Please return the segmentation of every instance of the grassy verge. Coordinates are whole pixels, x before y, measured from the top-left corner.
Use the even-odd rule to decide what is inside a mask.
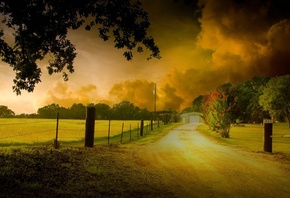
[[[51,142],[56,136],[56,120],[52,119],[31,119],[25,118],[21,119],[17,118],[0,118],[0,145],[7,145],[11,144],[18,145],[32,144],[36,145],[43,142]],[[140,125],[140,120],[111,120],[110,122],[107,120],[95,120],[95,137],[101,139],[108,136],[109,122],[110,124],[110,136],[113,137],[120,134],[122,130],[127,131],[132,130],[134,134],[132,134],[132,139],[136,138],[136,130]],[[84,139],[85,131],[85,120],[68,120],[60,119],[58,127],[58,137],[59,141],[64,142],[75,142],[80,141]],[[151,121],[144,120],[145,129],[146,131],[148,125]],[[124,141],[128,140],[130,136],[124,136]]]
[[[139,141],[128,142],[128,144],[123,144],[127,147],[138,145],[144,145],[152,143],[158,140],[164,136],[171,130],[183,124],[184,123],[173,123],[175,124],[171,124],[160,126],[158,129],[156,125],[154,129],[154,130],[147,134],[143,137],[138,140]]]
[[[239,126],[240,127],[232,127],[230,133],[230,138],[221,138],[219,134],[210,130],[207,125],[202,125],[198,127],[198,131],[199,131],[206,136],[211,138],[221,143],[239,147],[247,148],[253,151],[263,151],[263,125],[255,124],[247,124],[243,127]],[[290,135],[290,129],[288,128],[288,124],[284,123],[274,123],[273,126],[273,152],[284,153],[290,155],[290,137],[281,137],[286,135]]]
[[[53,142],[56,135],[55,126],[55,120],[47,119],[0,119],[0,147],[13,147],[11,148],[26,146],[50,146]],[[140,121],[136,120],[128,120],[124,121],[120,120],[112,120],[109,127],[109,120],[97,120],[95,124],[95,145],[103,145],[123,143],[140,139]],[[59,120],[58,140],[62,146],[83,146],[84,144],[85,128],[84,130],[85,125],[84,120]],[[144,135],[151,133],[150,122],[148,121],[144,121]],[[110,127],[110,138],[108,142],[108,130]],[[157,130],[157,122],[154,126],[154,131]],[[166,125],[160,124],[161,129]],[[123,134],[121,135],[122,130],[123,130]]]
[[[164,178],[157,172],[149,167],[138,164],[132,155],[131,150],[123,147],[132,147],[135,145],[140,145],[152,143],[167,134],[168,131],[181,124],[171,124],[167,125],[163,125],[153,131],[147,131],[144,136],[129,142],[107,146],[96,146],[93,148],[83,148],[83,142],[78,141],[74,142],[64,142],[58,151],[53,149],[52,145],[43,146],[28,146],[2,147],[0,150],[0,184],[1,197],[172,197],[173,195],[169,190],[170,188],[164,184]],[[120,136],[114,136],[112,142],[116,137],[116,141],[120,141]],[[131,135],[127,132],[122,135]],[[101,139],[96,139],[99,144]],[[105,144],[108,139],[103,139]]]
[[[172,195],[162,185],[162,179],[156,172],[148,170],[144,167],[136,165],[134,160],[129,151],[116,147],[96,147],[91,149],[81,148],[65,148],[58,150],[52,150],[47,147],[29,147],[16,150],[0,150],[0,178],[1,186],[0,184],[1,197],[57,197],[151,197],[155,196],[162,197],[171,197]]]
[[[109,141],[108,142],[108,137],[96,137],[94,140],[94,145],[96,146],[111,145],[116,145],[120,146],[122,145],[128,147],[136,145],[140,145],[147,144],[151,143],[157,140],[167,134],[168,131],[182,124],[183,123],[175,123],[166,125],[160,124],[159,128],[155,123],[153,127],[153,131],[151,131],[151,129],[149,125],[144,127],[144,133],[142,138],[140,135],[140,129],[136,129],[124,131],[123,134],[113,135],[115,136],[110,137]],[[74,141],[60,141],[60,145],[62,146],[66,146],[81,147],[84,145],[84,139],[80,139],[82,140]],[[50,145],[52,141],[46,143],[46,145]]]

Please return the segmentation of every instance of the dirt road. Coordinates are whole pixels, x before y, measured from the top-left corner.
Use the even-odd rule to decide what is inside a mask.
[[[176,197],[280,197],[290,197],[290,164],[275,160],[277,157],[270,154],[252,152],[241,149],[220,145],[206,138],[195,131],[197,124],[188,124],[181,126],[170,132],[163,138],[153,144],[139,147],[133,151],[133,155],[138,165],[157,170],[162,177],[165,185],[172,187],[172,191]]]

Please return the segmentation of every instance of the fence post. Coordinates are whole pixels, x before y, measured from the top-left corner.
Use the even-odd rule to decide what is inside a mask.
[[[151,124],[150,122],[151,126],[151,131],[153,131],[153,120],[151,118]]]
[[[142,137],[143,136],[144,124],[144,120],[142,118],[140,126],[140,136]]]
[[[136,131],[137,135],[137,140],[139,137],[139,123],[137,123],[137,127]]]
[[[264,150],[265,152],[269,152],[272,153],[272,135],[273,121],[270,119],[265,119],[263,120],[264,126]]]
[[[122,123],[122,127],[121,138],[121,142],[122,144],[123,136],[124,124],[125,123]]]
[[[108,128],[108,145],[110,145],[110,121],[109,119]]]
[[[131,123],[130,126],[130,142],[132,139],[132,134]]]
[[[57,112],[57,116],[56,129],[56,135],[54,143],[54,147],[55,149],[59,149],[58,134],[59,120],[59,112]]]
[[[95,119],[95,107],[89,106],[87,107],[86,116],[86,121],[85,138],[85,147],[93,147],[94,145],[94,135]]]

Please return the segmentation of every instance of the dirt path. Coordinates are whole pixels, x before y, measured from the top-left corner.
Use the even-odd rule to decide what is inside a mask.
[[[157,142],[150,145],[142,146],[132,150],[132,154],[138,165],[147,167],[149,169],[153,169],[159,172],[165,185],[172,187],[171,191],[178,197],[290,197],[290,163],[284,164],[279,161],[275,161],[275,156],[269,154],[249,152],[244,150],[220,145],[213,142],[201,135],[195,129],[197,124],[188,124],[181,126],[170,132],[164,137]]]

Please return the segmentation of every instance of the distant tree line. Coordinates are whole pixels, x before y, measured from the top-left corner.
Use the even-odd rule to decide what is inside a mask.
[[[15,113],[10,109],[6,106],[2,105],[0,105],[0,118],[7,118],[14,117],[15,115]]]
[[[123,101],[117,104],[116,104],[111,107],[109,105],[102,103],[94,104],[90,104],[87,106],[94,106],[96,110],[96,120],[106,120],[110,119],[115,120],[131,120],[146,119],[148,120],[153,118],[153,113],[148,111],[147,109],[141,109],[132,103],[128,101]],[[86,113],[86,106],[80,103],[74,104],[68,108],[62,107],[55,103],[42,107],[38,109],[37,114],[24,114],[16,115],[12,110],[5,106],[0,106],[0,117],[5,118],[15,117],[22,118],[45,118],[52,119],[56,118],[56,113],[59,113],[61,119],[85,119]]]
[[[273,78],[267,77],[255,77],[249,80],[244,81],[238,84],[227,83],[219,86],[214,90],[209,92],[204,95],[201,95],[194,99],[191,107],[184,109],[183,112],[197,111],[202,113],[204,121],[211,129],[220,133],[222,137],[229,138],[230,129],[233,124],[244,123],[262,123],[264,118],[273,118],[277,121],[285,122],[286,121],[290,122],[290,76],[288,75]]]

